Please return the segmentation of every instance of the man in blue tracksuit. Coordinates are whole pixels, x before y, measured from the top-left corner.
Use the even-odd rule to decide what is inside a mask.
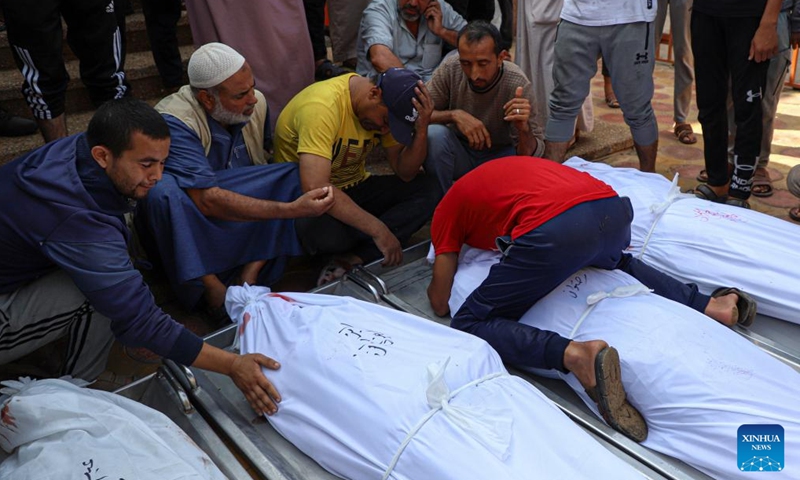
[[[261,355],[240,356],[212,347],[158,308],[146,284],[131,262],[127,251],[128,231],[122,217],[160,180],[170,144],[169,129],[162,117],[145,103],[131,98],[104,103],[91,120],[87,132],[50,143],[0,168],[0,201],[5,207],[0,212],[0,365],[9,362],[65,335],[69,340],[62,373],[93,381],[103,370],[114,336],[125,345],[142,346],[177,362],[230,375],[256,411],[274,413],[279,394],[261,372],[260,367],[278,368],[277,362]]]

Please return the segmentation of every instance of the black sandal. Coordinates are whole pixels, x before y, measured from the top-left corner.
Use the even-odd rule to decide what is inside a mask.
[[[700,184],[693,190],[688,191],[687,193],[692,193],[698,198],[711,201],[717,203],[725,203],[728,199],[728,197],[724,195],[717,195],[708,185],[704,184]]]
[[[741,199],[734,197],[730,197],[724,202],[728,205],[736,206],[739,207],[747,209],[751,209],[751,206],[747,199]]]
[[[738,312],[737,323],[744,327],[748,327],[752,325],[757,313],[757,302],[751,296],[737,288],[733,287],[721,287],[714,290],[711,295],[712,298],[722,297],[732,293],[736,294],[738,298],[736,307]]]

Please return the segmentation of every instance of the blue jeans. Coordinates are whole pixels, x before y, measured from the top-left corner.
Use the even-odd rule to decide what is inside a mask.
[[[504,146],[481,150],[471,149],[465,141],[458,137],[454,129],[446,126],[437,124],[428,126],[428,153],[424,165],[425,171],[436,179],[440,189],[439,198],[443,196],[456,180],[481,164],[494,159],[516,155],[516,148],[512,146]]]
[[[630,226],[633,216],[633,211],[628,197],[613,197],[580,204],[553,218],[544,224],[511,241],[509,237],[498,238],[496,243],[505,257],[492,267],[487,278],[468,298],[453,318],[451,326],[482,338],[495,348],[504,361],[516,365],[565,371],[563,364],[564,352],[570,340],[555,333],[519,323],[519,319],[529,308],[581,268],[594,267],[608,270],[619,269],[631,275],[659,295],[703,312],[711,297],[699,293],[695,285],[682,283],[623,252],[630,244]]]

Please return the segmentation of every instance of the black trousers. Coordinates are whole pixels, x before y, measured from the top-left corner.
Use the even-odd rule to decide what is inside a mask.
[[[307,25],[311,40],[314,57],[315,61],[327,58],[327,48],[325,43],[324,24],[324,12],[325,0],[303,0]]]
[[[453,9],[467,21],[480,20],[491,21],[494,15],[494,0],[453,0],[448,2],[453,8]]]
[[[153,57],[164,87],[173,88],[183,85],[183,67],[179,49],[177,34],[177,24],[181,15],[181,0],[141,0],[147,33]]]
[[[374,175],[356,186],[346,189],[345,193],[359,206],[382,221],[404,246],[411,236],[431,218],[437,202],[436,185],[432,177],[421,174],[409,182],[405,182],[395,175]],[[366,263],[381,258],[382,254],[369,236],[345,224],[329,215],[324,215],[319,217],[298,219],[295,223],[298,236],[305,251],[311,254],[333,254],[351,252],[357,255]]]
[[[750,44],[760,22],[759,17],[732,18],[711,16],[693,10],[691,19],[692,47],[695,57],[696,98],[704,139],[705,166],[708,173],[708,184],[712,186],[722,186],[730,183],[730,196],[742,199],[749,198],[762,136],[762,101],[770,61],[757,63],[748,59]],[[734,106],[734,119],[737,129],[734,145],[734,168],[730,178],[728,172],[727,147],[728,135],[726,103],[729,83]]]
[[[128,96],[130,88],[124,75],[124,51],[117,18],[112,3],[107,0],[2,0],[2,6],[7,27],[8,37],[16,63],[24,77],[22,92],[35,117],[41,119],[55,118],[65,111],[65,93],[69,79],[64,63],[62,52],[62,15],[68,26],[67,42],[80,61],[80,75],[93,103],[97,106],[108,100]]]
[[[493,18],[495,13],[494,0],[446,0],[456,12],[469,22],[476,20],[484,20],[490,23]],[[501,23],[500,30],[502,41],[501,49],[510,49],[512,41],[514,16],[513,15],[513,0],[498,0],[501,13]]]
[[[629,198],[614,197],[581,203],[512,241],[509,237],[500,237],[497,242],[503,256],[500,262],[492,266],[488,276],[477,289],[473,291],[452,319],[451,326],[482,338],[495,348],[504,361],[516,365],[565,371],[563,364],[564,351],[571,340],[550,331],[519,323],[520,319],[529,308],[577,271],[588,266],[609,270],[619,269],[629,274],[661,296],[703,312],[711,298],[699,292],[696,285],[686,285],[624,252],[630,243],[633,211]]]

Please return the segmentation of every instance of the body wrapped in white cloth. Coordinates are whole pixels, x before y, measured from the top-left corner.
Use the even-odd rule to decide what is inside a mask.
[[[532,478],[641,478],[640,474],[596,442],[558,410],[544,395],[519,377],[510,376],[491,347],[482,340],[414,316],[351,298],[299,293],[272,294],[264,287],[230,287],[225,304],[232,318],[239,322],[240,347],[243,353],[262,353],[281,362],[280,370],[266,372],[282,396],[278,412],[267,419],[287,439],[329,471],[346,479],[458,479],[475,478],[521,480]]]
[[[730,329],[687,307],[651,293],[632,277],[620,271],[584,269],[563,283],[529,309],[520,321],[578,341],[601,339],[616,347],[620,355],[623,382],[630,402],[642,413],[649,427],[649,434],[643,445],[681,460],[716,478],[751,478],[752,473],[740,470],[737,460],[737,429],[744,424],[780,424],[785,430],[785,469],[774,477],[800,479],[800,374],[785,364],[768,355]],[[457,311],[471,292],[485,279],[492,265],[499,261],[500,253],[466,248],[461,253],[449,304],[452,313]],[[574,376],[553,371],[535,371],[539,374],[562,377],[597,415],[597,408]]]
[[[116,394],[83,388],[63,379],[31,380],[26,378],[19,381],[6,381],[0,393],[12,395],[3,401],[0,416],[0,447],[11,455],[0,464],[0,478],[18,480],[75,479],[208,480],[220,480],[225,478],[211,460],[179,427],[163,414],[139,403]]]
[[[626,168],[615,168],[605,164],[588,162],[574,156],[564,164],[587,173],[611,186],[619,195],[629,197],[635,210],[632,228],[631,253],[653,266],[685,283],[696,283],[703,293],[709,294],[719,286],[737,287],[757,299],[759,313],[800,324],[800,257],[796,244],[800,236],[800,226],[759,212],[700,199],[688,194],[680,194],[676,186],[660,175]]]

